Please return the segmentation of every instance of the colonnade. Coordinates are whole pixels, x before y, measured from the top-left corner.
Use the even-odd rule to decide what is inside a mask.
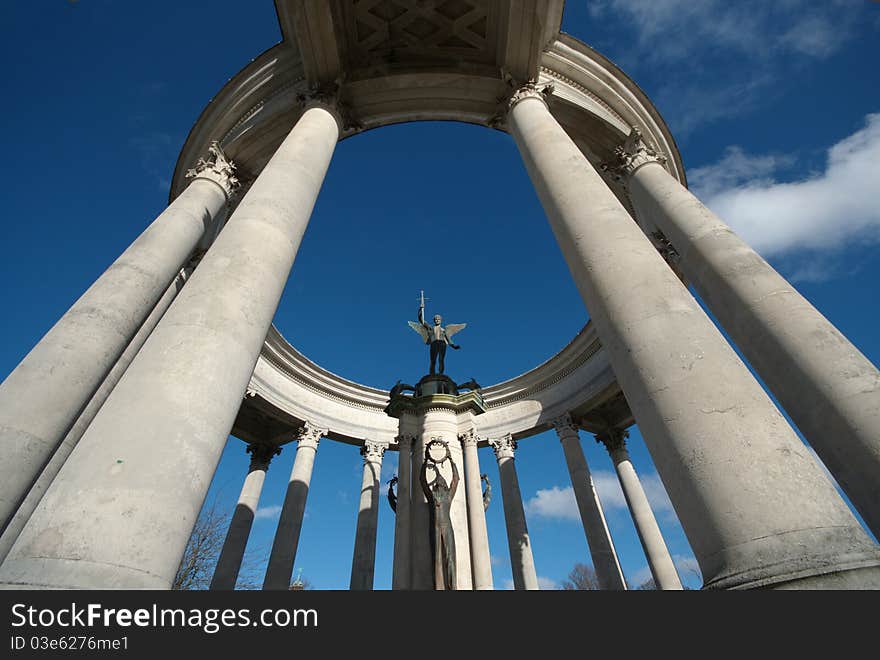
[[[570,471],[572,486],[578,503],[592,561],[601,589],[626,590],[627,586],[583,451],[577,425],[568,413],[554,421]],[[290,588],[318,441],[326,431],[307,423],[297,433],[297,449],[292,475],[279,519],[262,589],[286,590]],[[641,484],[629,460],[623,440],[625,433],[613,430],[595,437],[609,448],[652,573],[659,589],[682,589],[681,584]],[[516,441],[509,434],[487,442],[497,459],[514,587],[518,590],[537,590],[539,586],[515,464]],[[271,445],[249,444],[246,448],[252,459],[224,542],[210,589],[234,589],[269,463],[280,450]],[[380,501],[382,460],[388,445],[368,440],[362,445],[363,475],[355,533],[350,586],[352,590],[373,590]],[[473,429],[458,436],[463,452],[470,562],[461,562],[474,590],[494,590],[478,450],[479,438]],[[413,436],[402,435],[397,438],[399,454],[392,581],[392,590],[419,588],[413,578],[413,566],[430,567],[430,555],[412,550],[412,504],[419,495],[412,488]]]
[[[619,151],[617,167],[628,188],[640,227],[551,113],[545,90],[530,82],[511,93],[506,120],[582,298],[710,588],[880,587],[880,552],[761,386],[646,236],[655,227],[680,255],[679,265],[877,533],[880,510],[880,372],[789,285],[666,172],[659,156],[634,132]],[[0,386],[0,445],[4,458],[0,484],[0,519],[6,529],[55,455],[60,457],[41,487],[46,490],[19,528],[0,570],[0,582],[8,586],[71,588],[169,588],[258,358],[343,125],[334,96],[304,94],[302,114],[254,182],[182,288],[167,300],[165,294],[205,233],[213,231],[236,184],[232,166],[217,148],[191,172],[193,181],[59,321]],[[564,419],[556,423],[594,560],[608,588],[623,588],[610,539],[582,456]],[[287,588],[320,429],[304,431],[288,492],[290,528],[275,539],[264,588]],[[498,460],[516,587],[536,588],[537,582],[514,464],[515,441],[509,437],[490,440]],[[371,587],[377,500],[375,451],[367,448],[351,587]],[[657,583],[677,588],[624,451],[607,439]],[[421,551],[412,530],[394,547],[403,564]],[[84,409],[91,417],[72,452],[62,447]],[[457,516],[481,534],[470,495]],[[486,589],[485,563],[468,570],[468,583]],[[465,559],[484,552],[482,538],[469,538]],[[253,507],[256,475],[241,503]],[[406,581],[404,568],[395,571],[398,585]]]

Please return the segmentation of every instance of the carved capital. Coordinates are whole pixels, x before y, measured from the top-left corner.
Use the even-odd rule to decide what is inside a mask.
[[[520,102],[529,98],[534,98],[539,100],[547,106],[547,99],[552,93],[554,89],[553,83],[539,84],[536,80],[531,80],[515,89],[507,100],[507,113]]]
[[[399,434],[395,439],[397,442],[399,451],[402,455],[403,452],[410,453],[413,445],[416,439],[415,435],[409,434]]]
[[[474,428],[470,428],[465,432],[459,435],[459,439],[462,444],[464,448],[472,447],[476,447],[478,443],[479,439]]]
[[[251,456],[249,471],[260,470],[266,470],[272,458],[281,453],[281,448],[272,445],[257,443],[252,443],[247,446],[246,450]]]
[[[296,432],[296,438],[299,448],[306,447],[317,449],[320,438],[327,434],[327,429],[318,427],[307,421]]]
[[[578,434],[579,428],[572,419],[569,413],[566,413],[551,420],[551,424],[556,431],[560,439],[573,433],[576,437]]]
[[[598,443],[604,444],[609,453],[612,457],[616,454],[621,455],[621,453],[628,455],[626,448],[626,440],[629,436],[628,431],[624,429],[608,428],[606,431],[596,434],[595,438]]]
[[[638,128],[632,127],[629,135],[622,145],[615,149],[616,162],[602,164],[601,169],[613,173],[619,177],[632,175],[643,165],[654,162],[662,165],[667,162],[667,158],[647,143]]]
[[[188,170],[185,174],[186,178],[210,180],[220,186],[229,201],[240,184],[234,173],[236,167],[225,155],[217,141],[213,141],[209,147],[209,154],[207,158],[200,158],[197,162],[195,167]]]
[[[310,86],[296,94],[296,99],[304,111],[314,107],[320,107],[333,115],[337,122],[340,134],[353,130],[359,130],[363,128],[362,124],[353,118],[350,107],[340,99],[340,88],[338,83],[333,82]]]
[[[506,434],[506,435],[494,440],[489,440],[498,461],[505,458],[513,459],[515,456],[515,452],[517,445],[511,434]]]
[[[365,440],[360,452],[363,457],[365,462],[376,462],[380,463],[388,446],[387,444],[369,440]]]
[[[535,80],[528,81],[523,84],[519,84],[505,72],[502,70],[502,76],[511,88],[509,92],[496,99],[499,105],[495,114],[489,118],[487,123],[490,128],[504,129],[507,121],[507,115],[519,102],[529,98],[536,98],[547,106],[547,99],[552,93],[554,89],[553,83],[539,83]]]

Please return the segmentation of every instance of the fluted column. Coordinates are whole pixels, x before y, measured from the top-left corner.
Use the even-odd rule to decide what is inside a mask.
[[[626,582],[621,569],[596,489],[580,443],[579,433],[570,416],[566,414],[551,421],[562,445],[581,519],[600,588],[604,590],[626,590]]]
[[[626,430],[610,429],[606,433],[596,434],[596,440],[605,445],[613,461],[619,481],[657,588],[663,590],[679,590],[683,588],[678,574],[644,490],[632,464],[625,444]]]
[[[306,109],[248,191],[188,282],[127,370],[54,481],[0,569],[0,582],[49,587],[90,587],[169,588],[262,348],[340,133],[340,122],[331,105],[314,105]]]
[[[482,487],[478,451],[478,439],[473,429],[460,436],[463,449],[466,492],[473,585],[474,590],[490,590],[494,589],[489,543],[482,492]]]
[[[623,173],[636,213],[643,221],[655,225],[680,255],[678,266],[796,424],[849,497],[875,535],[880,535],[880,371],[832,324],[754,250],[662,167],[663,158],[648,146],[635,128],[619,154]]]
[[[306,422],[298,432],[297,439],[297,451],[274,538],[263,586],[263,590],[289,590],[294,565],[316,453],[320,438],[328,431]]]
[[[380,478],[382,461],[387,444],[366,440],[361,450],[364,460],[362,485],[357,522],[350,586],[350,590],[372,590],[373,586],[380,491]]]
[[[415,437],[408,434],[402,434],[397,437],[399,452],[395,529],[393,557],[392,590],[411,589],[411,504],[412,482],[412,448]]]
[[[274,446],[258,444],[249,444],[246,451],[252,455],[248,472],[232,517],[210,586],[210,590],[233,590],[237,580],[254,518],[258,505],[267,470],[272,457],[280,453],[281,449]]]
[[[211,228],[237,184],[232,167],[215,143],[211,148],[210,162],[203,160],[186,174],[194,180],[152,223],[71,307],[28,354],[0,386],[0,453],[4,457],[0,469],[0,530],[5,527],[46,464],[177,275],[207,229]]]
[[[0,537],[0,564],[5,559],[31,515],[42,499],[46,491],[94,418],[130,364],[179,292],[185,282],[191,274],[193,267],[188,264],[178,275],[160,299],[104,380],[62,441],[18,508]]]
[[[508,433],[505,437],[490,441],[497,459],[501,483],[502,495],[514,586],[515,590],[539,590],[537,576],[530,544],[521,494],[514,462],[516,442]]]
[[[550,113],[543,93],[533,85],[520,89],[511,99],[507,122],[592,321],[650,450],[709,588],[880,586],[880,549],[871,541],[815,461],[743,363],[629,215],[603,179]]]

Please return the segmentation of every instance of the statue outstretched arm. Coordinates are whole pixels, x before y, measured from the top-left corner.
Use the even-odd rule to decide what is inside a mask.
[[[453,499],[456,492],[459,481],[459,474],[455,462],[450,459],[450,463],[452,472],[452,477],[450,485],[450,496],[449,494],[450,501]]]
[[[394,485],[397,483],[398,479],[395,475],[388,483],[388,490],[387,495],[389,503],[393,511],[396,513],[397,505],[397,497],[393,490]]]
[[[427,479],[428,459],[422,462],[422,467],[420,471],[420,481],[423,490],[429,502],[433,502],[433,498],[430,489]]]

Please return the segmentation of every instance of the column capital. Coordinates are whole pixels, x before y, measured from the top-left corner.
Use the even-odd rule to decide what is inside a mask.
[[[381,461],[388,446],[388,444],[370,440],[365,440],[363,445],[360,449],[360,452],[363,457],[365,462],[381,462]]]
[[[251,455],[251,459],[249,469],[250,471],[259,470],[266,470],[272,458],[281,453],[281,448],[272,445],[260,443],[249,443],[246,448],[246,452]]]
[[[565,435],[573,434],[577,436],[579,433],[579,429],[569,413],[566,413],[550,420],[550,424],[554,427],[560,440],[563,440]]]
[[[199,158],[194,168],[189,169],[185,174],[186,178],[201,179],[207,179],[221,187],[228,201],[239,186],[239,181],[235,175],[235,166],[226,156],[217,141],[213,141],[209,147],[207,158]]]
[[[322,108],[334,116],[337,122],[340,135],[347,130],[363,128],[361,124],[352,118],[349,106],[340,100],[340,85],[336,82],[330,82],[310,86],[298,92],[296,96],[297,101],[304,111],[316,107]]]
[[[646,142],[640,130],[636,127],[632,127],[629,135],[621,146],[617,147],[614,152],[615,156],[615,162],[602,164],[601,169],[615,174],[619,177],[625,176],[631,176],[642,166],[649,163],[665,164],[667,160],[665,156]]]
[[[503,458],[515,459],[514,453],[517,447],[517,442],[513,439],[512,435],[508,433],[500,438],[489,441],[496,456],[496,459],[500,461]]]
[[[520,83],[509,76],[506,72],[502,72],[505,81],[510,87],[509,91],[497,99],[499,105],[497,111],[487,122],[490,127],[503,129],[507,121],[507,115],[519,102],[529,98],[539,99],[548,108],[547,97],[551,95],[554,89],[554,83],[540,83],[536,80],[530,80],[524,83]]]
[[[298,447],[310,447],[316,450],[319,443],[320,438],[328,433],[328,429],[318,427],[306,420],[303,425],[296,433],[296,439],[298,443]]]
[[[464,447],[476,447],[479,441],[479,437],[476,435],[476,431],[474,428],[470,428],[463,433],[459,434],[458,438]]]
[[[628,431],[624,429],[612,428],[610,427],[605,431],[595,434],[596,442],[604,444],[609,453],[613,456],[615,453],[626,452],[626,444],[625,440],[629,437]]]
[[[415,435],[409,434],[398,434],[395,439],[397,441],[400,451],[405,447],[410,451],[416,439]]]

